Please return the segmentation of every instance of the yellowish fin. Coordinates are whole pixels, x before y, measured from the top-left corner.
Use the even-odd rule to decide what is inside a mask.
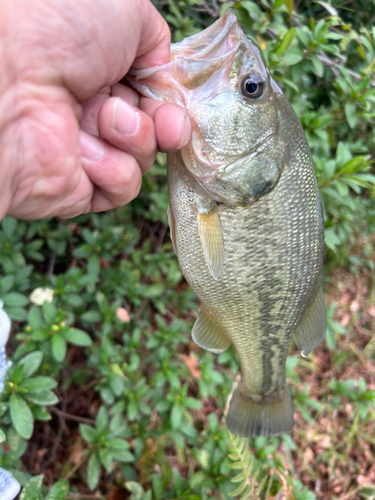
[[[226,421],[227,426],[230,432],[242,437],[251,438],[261,436],[270,437],[292,432],[294,423],[293,414],[293,409],[291,399],[290,390],[287,384],[280,400],[276,402],[256,402],[249,398],[245,398],[241,393],[239,384],[235,389],[232,396]]]
[[[211,314],[205,308],[201,307],[198,318],[195,323],[192,332],[192,338],[197,345],[213,353],[220,353],[225,351],[229,347],[231,343]]]
[[[308,307],[294,333],[294,338],[297,345],[303,356],[307,356],[311,351],[321,344],[325,337],[326,333],[326,315],[323,291],[323,285],[318,292],[312,304]]]
[[[197,217],[199,234],[205,258],[212,276],[216,280],[220,277],[224,263],[224,258],[225,254],[224,247],[224,242],[221,223],[216,203],[212,202],[208,208],[199,206]]]
[[[169,203],[167,212],[168,216],[168,222],[170,229],[170,235],[174,251],[177,256],[176,236],[175,235],[175,221],[172,209],[170,204]]]

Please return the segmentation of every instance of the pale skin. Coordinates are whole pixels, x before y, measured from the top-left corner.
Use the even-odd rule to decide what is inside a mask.
[[[169,60],[170,33],[167,24],[148,0],[0,0],[0,192],[0,221],[5,215],[28,220],[54,216],[66,218],[89,212],[98,212],[122,206],[136,197],[140,189],[142,176],[153,164],[157,150],[169,152],[183,147],[190,138],[191,126],[186,110],[174,104],[162,103],[143,98],[134,90],[119,82],[132,66],[137,69],[166,64]]]

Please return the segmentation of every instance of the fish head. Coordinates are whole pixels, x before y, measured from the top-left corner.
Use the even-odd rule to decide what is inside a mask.
[[[183,162],[194,182],[203,193],[220,202],[232,205],[250,203],[271,190],[279,178],[284,162],[286,143],[279,133],[280,99],[285,101],[283,94],[271,75],[257,46],[246,37],[238,23],[234,11],[230,9],[219,20],[203,31],[171,46],[171,61],[163,66],[141,70],[130,70],[128,81],[142,94],[151,98],[179,104],[187,108],[192,124],[192,139],[180,152]]]

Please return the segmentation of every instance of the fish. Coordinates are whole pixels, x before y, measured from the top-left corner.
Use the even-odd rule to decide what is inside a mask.
[[[170,202],[168,214],[172,243],[185,279],[200,300],[198,316],[192,330],[192,338],[198,346],[218,355],[233,344],[239,360],[241,379],[231,394],[226,419],[227,430],[241,437],[274,436],[292,432],[294,421],[290,389],[286,381],[286,361],[292,338],[305,357],[325,339],[326,319],[322,282],[324,234],[324,219],[312,157],[301,125],[294,111],[268,69],[259,49],[244,33],[233,10],[229,8],[219,20],[201,32],[171,46],[171,61],[163,66],[131,71],[127,77],[130,84],[144,96],[185,106],[191,118],[192,134],[189,143],[181,150],[167,155],[167,179]]]

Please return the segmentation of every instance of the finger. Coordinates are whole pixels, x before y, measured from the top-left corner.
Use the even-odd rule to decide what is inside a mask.
[[[82,118],[80,124],[80,129],[93,136],[99,137],[99,133],[98,120],[100,110],[104,103],[111,96],[103,94],[96,94],[95,96],[82,105]]]
[[[145,113],[118,97],[114,97],[107,100],[103,105],[99,113],[99,119],[98,123],[100,136],[112,145],[135,157],[144,174],[151,167],[155,160],[157,149],[155,130],[154,124],[151,118]]]
[[[163,152],[170,152],[181,149],[189,141],[191,134],[191,124],[189,116],[186,109],[176,104],[159,102],[148,98],[141,98],[140,107],[154,120],[158,149]]]
[[[91,181],[96,187],[91,202],[84,212],[98,212],[122,206],[128,203],[138,195],[141,186],[142,178],[142,173],[139,165],[133,156],[81,131],[80,136],[82,163],[84,169]]]
[[[87,101],[82,106],[82,118],[80,124],[80,128],[89,134],[94,136],[99,137],[99,128],[98,124],[99,118],[99,113],[105,101],[107,101],[111,96],[116,97],[120,97],[136,107],[139,107],[140,96],[138,92],[128,86],[120,84],[117,84],[111,87],[104,87],[93,97]]]
[[[135,89],[123,84],[119,83],[112,86],[111,91],[111,97],[119,97],[123,100],[136,107],[139,107],[140,101],[140,95]]]
[[[162,65],[168,63],[170,59],[170,49],[171,37],[169,28],[167,23],[152,4],[147,0],[142,6],[140,1],[139,6],[142,10],[141,18],[143,22],[141,34],[137,50],[136,57],[132,65],[133,68],[140,69]]]

